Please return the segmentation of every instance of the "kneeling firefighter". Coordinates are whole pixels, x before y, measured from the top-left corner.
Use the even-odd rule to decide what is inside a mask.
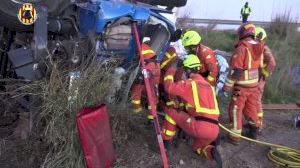
[[[176,133],[176,126],[180,127],[185,132],[193,138],[193,150],[198,154],[204,155],[208,159],[212,160],[213,159],[217,161],[218,167],[222,167],[222,160],[214,144],[214,143],[218,136],[219,132],[218,120],[219,116],[219,111],[218,104],[216,99],[214,87],[212,86],[198,73],[201,65],[198,56],[191,54],[184,59],[183,64],[186,75],[188,79],[174,83],[174,75],[176,71],[176,63],[168,69],[164,77],[164,87],[166,92],[172,96],[179,96],[185,104],[185,110],[181,110],[172,108],[165,108],[166,115],[162,130],[164,142],[167,149],[167,151]]]

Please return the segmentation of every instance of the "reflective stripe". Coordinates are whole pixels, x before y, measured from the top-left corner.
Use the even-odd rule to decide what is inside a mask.
[[[191,104],[187,103],[185,105],[186,110],[190,109],[188,108],[193,108],[193,106]]]
[[[172,80],[173,82],[174,78],[172,75],[168,75],[164,77],[164,81],[168,80]]]
[[[258,83],[258,78],[250,80],[240,80],[236,82],[237,84],[244,85],[253,84]]]
[[[214,102],[215,106],[214,109],[205,108],[200,106],[200,103],[198,95],[198,91],[197,86],[195,81],[193,81],[191,82],[192,86],[193,96],[195,107],[196,112],[200,113],[204,113],[216,115],[219,115],[219,110],[218,105],[215,94],[215,91],[213,87],[211,87],[213,94],[212,96],[214,97]]]
[[[242,130],[241,129],[237,130],[238,129],[231,129],[231,131],[237,134],[239,135],[236,135],[231,133],[229,134],[233,137],[239,137],[240,134],[241,136]]]
[[[149,110],[151,110],[151,106],[149,104],[148,109]],[[156,105],[155,108],[156,110]]]
[[[176,53],[173,53],[173,55],[170,55],[167,51],[165,54],[168,59],[161,64],[161,69],[165,67],[176,55]]]
[[[216,79],[210,75],[209,76],[208,74],[207,79],[209,82],[212,82]]]
[[[245,80],[249,80],[249,71],[247,70],[244,71],[244,76]]]
[[[153,54],[155,52],[152,50],[142,50],[142,55],[149,54]]]
[[[262,67],[261,72],[264,76],[264,77],[268,77],[269,76],[269,72],[264,68],[263,69]]]
[[[226,82],[230,84],[234,84],[236,82],[233,80],[228,79],[230,78],[226,78]]]
[[[251,69],[252,67],[252,56],[250,51],[247,47],[246,50],[247,48],[248,60],[248,69]]]
[[[166,52],[165,55],[167,58],[171,58],[173,55],[171,57],[170,53]]]
[[[166,113],[165,118],[166,120],[173,125],[176,125],[176,122],[167,114]]]
[[[140,105],[141,104],[141,100],[131,100],[131,103],[136,105]]]
[[[206,151],[209,146],[210,148],[210,145],[208,145],[203,148],[205,149],[202,149],[203,155],[204,153],[205,158],[209,158],[208,157],[207,151]]]
[[[233,110],[233,128],[230,130],[239,135],[240,135],[242,131],[242,130],[237,128],[238,121],[236,120],[238,119],[237,114],[238,109],[237,105],[234,105]],[[234,137],[240,137],[238,136],[233,134],[229,134]]]
[[[181,107],[185,106],[184,103],[181,102],[179,105]]]
[[[233,130],[237,130],[237,121],[238,123],[237,118],[237,105],[234,105],[233,110]]]
[[[175,105],[175,101],[170,101],[166,102],[166,105],[168,106]]]
[[[235,81],[233,80],[228,79],[230,78],[226,78],[225,85],[230,86],[228,87],[232,87],[234,85]]]
[[[266,65],[264,63],[264,57],[262,52],[261,56],[261,60],[260,65],[262,67],[266,67]]]
[[[202,151],[201,147],[200,149],[199,147],[196,151],[198,155],[201,155]]]
[[[142,107],[139,108],[135,109],[133,109],[134,114],[135,113],[138,113],[142,111]]]
[[[176,132],[177,131],[174,131],[163,129],[163,133],[168,136],[175,136]]]
[[[153,120],[155,118],[151,115],[149,115],[146,117],[150,120]]]
[[[258,112],[258,117],[263,118],[263,112]]]
[[[169,63],[171,59],[169,59],[161,63],[160,68],[162,69]]]

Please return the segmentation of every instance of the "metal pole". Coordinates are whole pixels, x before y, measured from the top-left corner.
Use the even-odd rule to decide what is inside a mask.
[[[161,131],[157,115],[157,112],[155,106],[155,101],[151,91],[149,76],[147,69],[145,69],[145,64],[144,59],[142,56],[142,52],[141,45],[138,32],[137,29],[137,23],[135,22],[133,22],[133,27],[135,40],[137,45],[138,53],[140,60],[140,61],[142,68],[142,73],[144,76],[144,81],[147,93],[148,103],[149,103],[151,108],[150,110],[151,114],[154,118],[154,125],[156,133],[159,146],[162,159],[163,165],[164,168],[168,168],[169,167],[165,149],[161,133]]]

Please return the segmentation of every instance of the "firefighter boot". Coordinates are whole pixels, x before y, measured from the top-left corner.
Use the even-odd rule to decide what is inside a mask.
[[[164,140],[163,143],[164,141],[164,146],[167,153],[169,153],[171,148],[172,144],[171,140]]]
[[[217,149],[217,147],[213,147],[215,148],[212,148],[211,153],[213,160],[215,160],[217,164],[217,168],[222,168],[222,159],[220,154]]]
[[[257,139],[258,134],[259,130],[259,128],[252,125],[250,125],[250,131],[248,137],[253,139]]]

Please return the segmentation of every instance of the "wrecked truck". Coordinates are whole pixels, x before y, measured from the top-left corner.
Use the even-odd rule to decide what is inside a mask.
[[[95,54],[100,62],[111,57],[118,57],[121,66],[126,70],[134,61],[138,62],[136,47],[133,30],[133,22],[137,24],[140,40],[146,37],[150,40],[150,45],[160,58],[161,58],[168,47],[173,34],[176,28],[174,24],[160,14],[163,13],[171,13],[167,10],[144,4],[134,4],[126,2],[121,2],[101,0],[80,1],[70,0],[7,0],[0,3],[0,86],[1,92],[7,92],[11,84],[17,81],[35,81],[47,77],[47,74],[51,68],[49,62],[58,59],[63,61],[65,65],[74,67],[87,59],[89,55]],[[20,22],[17,17],[18,11],[24,3],[30,2],[36,9],[37,18],[33,25],[25,25]],[[36,111],[32,105],[33,99],[31,95],[24,95],[14,99],[21,107],[27,111]],[[0,126],[5,126],[10,125],[18,119],[19,112],[15,111],[12,119],[5,118],[6,112],[0,109],[0,115],[5,124],[0,121]],[[5,98],[0,97],[0,104],[6,104]]]
[[[10,0],[1,2],[0,9],[0,78],[18,78],[27,79],[31,81],[40,79],[44,77],[47,70],[46,62],[50,59],[60,57],[60,59],[64,59],[67,64],[76,64],[84,60],[87,55],[93,50],[101,60],[111,56],[117,56],[122,62],[122,66],[126,69],[134,59],[136,54],[136,48],[133,36],[132,23],[135,20],[138,24],[139,33],[141,38],[146,37],[150,38],[150,44],[158,56],[162,56],[169,44],[172,33],[175,31],[175,25],[160,14],[163,13],[170,13],[169,11],[146,4],[134,4],[126,2],[99,0],[82,1],[66,0],[33,0],[29,1],[15,0]],[[35,23],[31,25],[23,25],[17,18],[18,9],[21,8],[24,2],[31,2],[36,9],[38,18]]]

